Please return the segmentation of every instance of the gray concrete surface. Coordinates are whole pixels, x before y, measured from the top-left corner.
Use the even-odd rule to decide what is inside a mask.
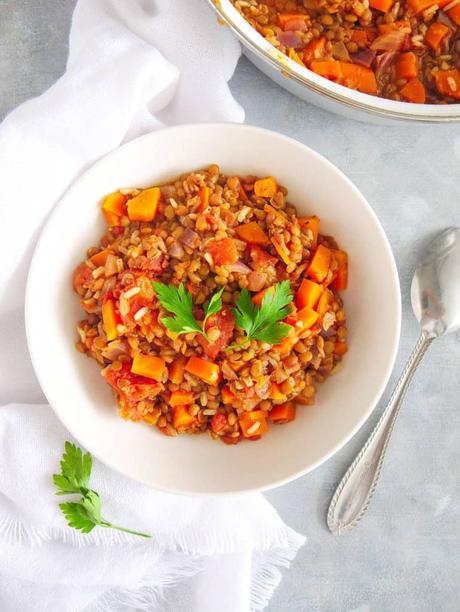
[[[460,608],[460,539],[459,535],[460,453],[460,338],[458,334],[434,345],[422,366],[409,393],[393,439],[380,486],[368,513],[358,529],[338,539],[331,536],[325,526],[325,512],[336,484],[378,417],[379,408],[355,438],[338,454],[313,473],[266,495],[288,523],[310,539],[286,574],[269,607],[269,612],[459,612]],[[403,330],[393,383],[418,336],[409,301],[410,278],[420,249],[433,232],[451,224],[460,225],[460,126],[403,126],[392,128],[355,123],[307,105],[276,86],[243,58],[231,83],[233,93],[247,111],[247,122],[280,131],[308,144],[340,167],[366,196],[382,222],[393,247],[401,279],[403,300]],[[21,102],[47,88],[64,70],[69,26],[74,0],[0,0],[0,118]],[[165,611],[187,611],[187,594],[178,588],[170,594]]]

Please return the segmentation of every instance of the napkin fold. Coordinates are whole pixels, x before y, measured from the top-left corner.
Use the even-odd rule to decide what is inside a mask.
[[[104,515],[114,523],[153,534],[149,541],[99,527],[86,536],[66,526],[51,485],[51,474],[57,470],[65,439],[72,439],[49,408],[35,378],[26,347],[23,312],[25,279],[35,241],[49,212],[68,186],[98,158],[130,139],[165,125],[204,121],[243,121],[244,113],[227,88],[241,51],[238,44],[226,29],[219,25],[203,0],[79,0],[73,17],[66,73],[48,91],[11,112],[0,127],[0,225],[2,229],[2,265],[0,269],[0,569],[0,608],[3,612],[59,610],[63,612],[161,609],[168,587],[179,583],[191,591],[186,610],[237,612],[264,608],[281,578],[280,570],[292,560],[305,539],[285,525],[261,494],[225,498],[183,497],[157,492],[128,479],[95,461],[91,484],[101,495]]]

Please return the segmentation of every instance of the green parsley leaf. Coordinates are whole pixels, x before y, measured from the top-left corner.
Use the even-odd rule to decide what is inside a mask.
[[[286,280],[276,284],[271,291],[267,291],[262,300],[260,308],[255,305],[247,289],[242,290],[239,298],[235,304],[233,311],[237,325],[245,331],[246,337],[240,346],[246,344],[253,339],[272,344],[278,344],[289,332],[290,326],[279,322],[287,316],[290,312],[289,305],[293,299],[290,286],[290,282]],[[239,345],[234,345],[228,348],[234,348]]]
[[[79,493],[82,488],[87,488],[88,482],[92,467],[92,459],[89,453],[83,454],[80,448],[67,441],[65,444],[65,451],[61,463],[61,474],[55,474],[52,479],[58,490],[57,494],[61,495],[75,493]]]
[[[193,333],[198,333],[207,338],[205,331],[205,325],[208,318],[212,315],[220,311],[222,307],[222,302],[221,298],[224,288],[223,288],[213,295],[205,307],[205,317],[202,325],[199,324],[193,313],[193,305],[191,293],[187,291],[182,283],[177,287],[159,282],[153,282],[154,289],[163,308],[174,315],[173,317],[165,317],[160,320],[166,327],[176,334]]]
[[[114,529],[142,537],[152,537],[147,534],[134,531],[115,525],[102,518],[101,513],[101,505],[99,495],[96,491],[88,489],[92,466],[92,459],[89,453],[83,454],[81,449],[67,441],[65,445],[65,450],[61,463],[61,474],[53,474],[53,481],[57,489],[56,495],[63,495],[76,494],[80,495],[80,501],[62,502],[59,506],[65,517],[69,526],[87,534],[96,526]]]

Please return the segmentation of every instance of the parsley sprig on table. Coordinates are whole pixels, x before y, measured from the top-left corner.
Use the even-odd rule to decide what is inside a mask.
[[[293,299],[290,286],[290,282],[286,280],[276,284],[266,292],[259,307],[254,303],[248,290],[244,288],[235,304],[235,308],[232,309],[237,325],[245,331],[246,336],[243,342],[229,347],[229,349],[244,345],[254,339],[272,344],[278,344],[289,332],[291,326],[279,322],[290,313],[289,305]]]
[[[207,339],[205,328],[207,320],[210,316],[219,312],[222,308],[222,295],[224,287],[214,294],[204,307],[205,315],[202,325],[197,321],[193,313],[193,308],[192,295],[186,289],[182,283],[177,287],[159,282],[153,282],[154,289],[163,308],[174,315],[173,317],[165,317],[160,320],[169,330],[177,334],[192,333],[194,332],[202,335]]]
[[[114,529],[142,537],[152,537],[147,534],[135,531],[112,524],[101,516],[101,505],[99,496],[97,492],[88,488],[92,465],[92,459],[89,453],[83,454],[82,450],[68,441],[65,444],[65,450],[61,463],[61,474],[53,474],[53,481],[57,489],[56,495],[71,495],[76,494],[80,496],[80,501],[65,502],[58,504],[70,527],[77,529],[84,533],[88,533],[96,526]]]

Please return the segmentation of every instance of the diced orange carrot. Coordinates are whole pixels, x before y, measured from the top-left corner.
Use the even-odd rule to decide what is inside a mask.
[[[315,308],[318,302],[320,297],[323,290],[322,286],[308,279],[303,279],[299,288],[296,295],[296,304],[299,309],[307,306],[310,308]]]
[[[306,306],[295,313],[295,317],[300,325],[296,324],[295,329],[297,334],[309,329],[315,324],[319,317],[318,313],[310,307]]]
[[[449,10],[447,12],[449,17],[456,25],[460,26],[460,3],[458,3],[458,4]]]
[[[256,197],[272,198],[276,194],[277,190],[277,184],[275,178],[271,176],[261,179],[255,181],[254,186],[254,193]]]
[[[320,283],[324,281],[329,271],[332,254],[330,249],[329,249],[322,244],[318,246],[307,270],[307,274],[311,277],[316,281]]]
[[[287,13],[282,13],[278,15],[278,22],[280,27],[284,30],[286,29],[286,25],[288,25],[290,21],[303,20],[309,23],[310,19],[308,14],[302,13],[298,13],[291,12]]]
[[[332,256],[336,259],[338,266],[335,277],[330,284],[332,288],[338,291],[344,290],[347,288],[348,280],[348,256],[346,252],[339,250],[332,250]]]
[[[303,229],[308,229],[312,232],[313,236],[311,248],[315,249],[317,245],[318,237],[319,233],[320,219],[318,216],[311,216],[309,217],[303,217],[299,218],[299,223]]]
[[[260,436],[268,430],[268,425],[266,419],[266,413],[261,410],[252,410],[254,411],[242,413],[239,418],[239,423],[244,437],[248,438],[255,435]]]
[[[436,51],[440,46],[445,37],[451,32],[450,28],[442,23],[438,22],[433,22],[429,27],[425,35],[425,43],[429,45],[432,49]]]
[[[332,295],[330,291],[331,290],[325,289],[321,296],[317,306],[316,310],[320,318],[321,317],[322,318],[327,311],[328,307],[332,300]]]
[[[388,23],[379,23],[378,28],[380,34],[386,34],[393,31],[398,30],[403,30],[410,34],[411,28],[410,22],[406,20],[401,20]]]
[[[335,81],[343,85],[361,92],[376,95],[377,89],[377,85],[375,75],[371,69],[360,65],[334,60],[324,60],[322,61],[312,61],[310,68],[316,73],[330,80]]]
[[[268,417],[272,422],[277,423],[286,423],[294,420],[296,415],[296,405],[292,402],[287,402],[284,404],[278,405],[273,407],[268,413]]]
[[[201,212],[209,206],[209,201],[211,190],[208,186],[204,185],[200,187],[198,194],[200,198],[200,204],[197,210],[197,212]]]
[[[149,222],[153,220],[156,214],[157,209],[160,197],[160,190],[157,186],[152,188],[146,189],[127,202],[129,220],[136,221]]]
[[[347,344],[345,342],[337,341],[334,348],[334,352],[336,355],[341,356],[345,354],[348,350]]]
[[[272,383],[270,386],[269,393],[269,399],[277,403],[282,403],[286,401],[287,397],[284,393],[283,394],[280,387],[281,386],[276,383]]]
[[[287,265],[291,264],[290,253],[288,249],[285,244],[281,242],[278,238],[272,236],[271,241],[272,243],[279,256],[286,265]]]
[[[429,8],[436,5],[440,8],[442,8],[450,3],[451,0],[408,0],[408,6],[413,13],[419,13],[424,11]]]
[[[386,13],[390,11],[394,3],[394,0],[369,0],[369,5],[370,7],[380,11]]]
[[[166,367],[166,362],[160,357],[143,354],[138,354],[134,356],[131,368],[132,373],[147,377],[155,380],[161,383]]]
[[[193,403],[194,399],[193,393],[189,391],[176,390],[171,392],[171,395],[169,401],[170,406],[174,407],[177,406],[189,405]]]
[[[290,47],[288,50],[288,54],[289,58],[296,62],[298,64],[305,67],[305,65],[298,53],[294,49]]]
[[[273,349],[281,355],[285,355],[289,353],[294,345],[297,343],[298,339],[296,332],[293,326],[290,326],[291,328],[286,336],[277,344],[272,347]]]
[[[267,287],[269,288],[264,289],[253,296],[252,299],[253,302],[260,307],[262,302],[263,298],[268,291],[273,291],[273,287]]]
[[[188,372],[196,376],[211,386],[217,385],[220,379],[220,370],[219,366],[211,362],[196,356],[192,356],[187,362],[185,369]]]
[[[238,259],[238,252],[234,240],[229,237],[211,241],[206,247],[206,251],[210,254],[215,265],[220,266],[235,263]]]
[[[182,383],[185,366],[185,358],[180,357],[175,359],[172,363],[169,368],[169,380],[174,384],[178,385]]]
[[[102,206],[102,210],[107,222],[110,226],[114,226],[119,225],[120,219],[126,212],[126,206],[127,196],[122,194],[119,192],[115,192],[110,194],[105,198]]]
[[[363,66],[345,62],[341,62],[341,73],[340,83],[350,88],[355,89],[363,93],[373,95],[377,95],[377,84],[374,72],[369,68]]]
[[[259,244],[264,245],[269,243],[269,238],[263,230],[258,223],[253,221],[236,227],[235,230],[237,234],[240,238],[246,242],[255,244]]]
[[[460,100],[460,73],[456,68],[451,70],[441,70],[434,73],[435,85],[438,92],[443,95],[450,96],[456,99]]]
[[[226,384],[221,390],[221,394],[222,402],[225,404],[232,404],[233,401],[235,397],[235,395]]]
[[[108,249],[105,249],[101,251],[90,257],[90,261],[97,267],[104,266],[106,261],[109,254],[112,254],[112,251]]]
[[[152,425],[156,425],[160,415],[161,415],[161,411],[157,408],[153,408],[152,411],[145,415],[144,414],[143,420],[149,424]]]
[[[405,101],[415,103],[425,103],[426,97],[425,87],[421,81],[417,78],[413,78],[400,90],[400,94]]]
[[[309,44],[308,44],[303,53],[303,59],[304,63],[308,66],[312,61],[322,59],[325,55],[325,51],[327,39],[323,37],[313,39]]]
[[[184,429],[188,428],[192,426],[196,423],[196,417],[189,414],[187,407],[183,405],[180,405],[173,408],[173,426],[177,429]]]
[[[107,337],[107,340],[110,341],[114,340],[118,336],[117,327],[117,316],[114,301],[109,299],[104,302],[102,306],[102,311],[103,327]]]
[[[416,55],[412,52],[403,53],[397,58],[395,66],[396,70],[396,79],[409,79],[417,77],[418,71],[418,59]]]
[[[356,42],[359,45],[363,46],[367,46],[369,41],[368,42],[368,37],[366,31],[362,29],[360,29],[356,28],[352,30],[352,36],[351,34],[352,41]]]

